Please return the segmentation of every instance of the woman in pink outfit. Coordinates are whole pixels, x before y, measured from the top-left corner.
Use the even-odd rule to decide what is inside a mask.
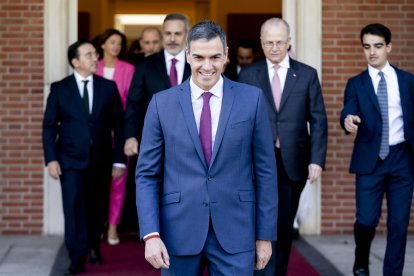
[[[132,79],[135,70],[134,66],[120,59],[126,51],[126,38],[124,34],[115,29],[107,29],[100,37],[97,49],[102,59],[99,60],[96,74],[105,78],[115,81],[120,94],[124,110],[125,110],[127,96]],[[125,172],[121,178],[117,179],[112,179],[110,195],[109,210],[108,244],[114,245],[119,243],[119,239],[117,231],[117,226],[119,223],[124,202],[127,176],[128,174],[126,169]]]

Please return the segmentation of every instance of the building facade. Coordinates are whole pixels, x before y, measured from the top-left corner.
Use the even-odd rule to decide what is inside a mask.
[[[237,1],[201,0],[163,1],[93,0],[98,3],[99,11],[93,19],[93,29],[101,31],[112,24],[113,15],[117,13],[158,13],[181,12],[190,15],[192,23],[208,17],[226,28],[227,13],[281,13],[292,27],[291,34],[298,59],[318,69],[329,120],[329,139],[327,165],[320,181],[312,186],[313,209],[304,229],[304,233],[329,234],[352,234],[354,219],[354,176],[348,173],[348,166],[353,143],[353,136],[345,136],[339,125],[338,119],[342,106],[343,92],[347,79],[366,68],[359,38],[359,30],[367,24],[377,22],[387,24],[393,33],[393,50],[390,57],[390,63],[414,73],[414,2],[409,0],[312,0],[257,1],[253,8],[250,1]],[[69,74],[69,68],[66,57],[67,46],[77,38],[77,11],[84,7],[82,0],[0,0],[0,196],[0,235],[26,235],[61,234],[63,230],[63,220],[59,183],[50,179],[44,167],[41,137],[41,125],[45,102],[51,83]],[[385,211],[380,226],[380,231],[385,231]],[[414,226],[411,222],[410,233],[414,233]]]

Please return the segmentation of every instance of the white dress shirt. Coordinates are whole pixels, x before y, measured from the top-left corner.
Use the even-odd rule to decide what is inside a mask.
[[[172,60],[171,62],[172,58],[178,59],[175,65],[176,66],[177,76],[177,83],[178,85],[182,83],[185,65],[186,61],[185,57],[185,53],[184,49],[175,56],[172,55],[165,50],[164,49],[164,53],[165,59],[167,72],[168,76],[170,75],[170,71]]]
[[[111,80],[112,80],[115,72],[115,68],[113,67],[104,67],[103,70],[103,74],[104,78]]]
[[[277,72],[280,80],[281,90],[283,94],[283,91],[286,79],[288,69],[290,68],[289,57],[290,56],[286,54],[285,58],[278,64],[280,67]],[[268,68],[268,72],[270,84],[271,84],[275,73],[274,64],[272,64],[270,60],[266,59],[267,64]]]
[[[223,79],[221,76],[219,80],[208,92],[213,94],[211,97],[209,102],[210,106],[211,115],[212,131],[212,145],[213,145],[212,149],[214,149],[215,136],[216,136],[221,109],[223,94]],[[206,91],[197,86],[193,81],[191,76],[190,80],[191,98],[195,120],[198,133],[199,131],[200,121],[203,104],[203,99],[202,94]],[[144,240],[147,237],[156,234],[160,234],[157,232],[151,232],[143,237]]]
[[[218,126],[222,103],[223,93],[223,79],[221,76],[219,80],[208,92],[213,94],[210,99],[209,103],[211,112],[212,134],[212,149],[214,149],[214,144]],[[197,127],[197,131],[199,132],[201,114],[203,105],[203,100],[202,93],[207,92],[196,85],[191,76],[190,83],[191,93],[191,97],[193,109],[195,120]]]
[[[388,106],[389,128],[389,145],[395,145],[405,141],[404,136],[404,127],[402,108],[397,75],[393,67],[387,62],[386,66],[381,70],[384,74],[387,86]],[[372,81],[375,92],[376,94],[377,92],[378,85],[381,78],[379,75],[379,70],[376,69],[369,65],[368,66],[368,71]]]
[[[87,80],[88,80],[87,86],[89,101],[89,111],[90,115],[92,113],[93,93],[93,75],[90,75],[87,77],[86,78],[82,76],[75,71],[74,70],[74,75],[77,83],[81,98],[83,98],[84,85],[84,81]]]
[[[84,81],[87,80],[88,80],[87,86],[89,99],[89,109],[91,115],[92,111],[93,105],[92,107],[93,99],[93,75],[89,75],[89,76],[85,78],[79,74],[75,71],[74,70],[74,74],[78,88],[81,98],[83,98]],[[113,166],[120,168],[126,168],[126,165],[121,163],[114,163]]]

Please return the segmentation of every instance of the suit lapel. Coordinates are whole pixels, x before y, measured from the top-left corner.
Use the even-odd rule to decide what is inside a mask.
[[[233,90],[233,86],[224,77],[223,92],[223,96],[221,109],[219,118],[219,122],[215,138],[215,143],[214,141],[212,156],[211,163],[212,165],[216,157],[222,141],[228,122],[234,100],[235,95],[235,91]]]
[[[99,94],[101,90],[102,92],[102,83],[99,78],[95,75],[93,75],[93,92],[92,90],[93,95],[93,99],[92,108],[90,116],[90,118],[97,116],[95,115],[100,113],[97,111],[99,110],[101,102],[102,97]]]
[[[161,82],[161,80],[166,84],[165,88],[166,87],[170,88],[171,86],[168,74],[166,68],[166,63],[165,58],[164,51],[159,52],[161,53],[155,54],[157,55],[156,58],[157,60],[154,64],[159,75],[158,76]]]
[[[286,78],[283,90],[280,104],[279,111],[282,110],[293,89],[295,85],[299,80],[300,79],[300,75],[296,67],[295,62],[294,60],[290,59],[290,67],[287,72]]]
[[[80,92],[78,86],[76,82],[76,79],[74,75],[72,75],[70,79],[68,84],[69,86],[69,90],[72,95],[72,93],[76,94],[74,96],[69,98],[73,98],[75,103],[75,107],[78,109],[81,114],[87,115],[86,110],[84,106],[83,100],[80,94]]]
[[[267,99],[270,104],[271,102],[272,110],[276,113],[276,109],[272,92],[271,83],[270,83],[266,60],[265,60],[261,62],[257,68],[256,76],[260,85],[260,86],[263,90],[263,92]]]
[[[372,80],[368,72],[368,70],[366,70],[362,76],[362,83],[363,89],[360,91],[366,91],[370,100],[375,107],[377,111],[381,114],[380,108],[378,102],[377,96],[376,96],[374,88],[372,82]]]
[[[405,79],[403,74],[400,73],[398,68],[394,67],[395,70],[397,75],[399,89],[400,95],[401,106],[403,115],[404,127],[408,126],[407,122],[409,121],[408,114],[410,114],[407,106],[411,101],[409,95],[409,81]]]
[[[190,88],[188,80],[186,83],[179,88],[180,90],[178,94],[179,100],[183,114],[184,119],[188,130],[195,147],[197,153],[200,159],[203,163],[206,168],[208,167],[205,161],[205,159],[197,129],[191,99],[191,95]]]

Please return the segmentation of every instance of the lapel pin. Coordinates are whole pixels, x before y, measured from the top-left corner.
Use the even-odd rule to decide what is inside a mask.
[[[296,74],[293,74],[293,77],[296,77]]]

